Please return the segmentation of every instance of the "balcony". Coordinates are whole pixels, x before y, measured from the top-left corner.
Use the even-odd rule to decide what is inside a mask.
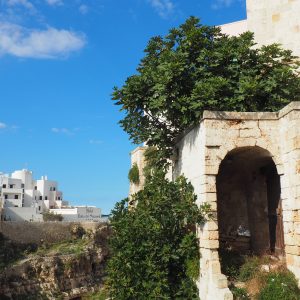
[[[21,188],[2,188],[2,194],[21,194],[23,193],[23,189]]]

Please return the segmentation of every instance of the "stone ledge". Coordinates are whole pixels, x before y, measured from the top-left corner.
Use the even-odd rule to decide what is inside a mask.
[[[136,148],[130,152],[130,155],[132,155],[137,152],[143,150],[147,149],[147,146],[140,146]]]
[[[300,101],[296,101],[289,103],[289,104],[280,110],[278,115],[280,119],[281,118],[283,117],[292,111],[295,110],[300,110]]]
[[[290,103],[278,112],[235,112],[217,111],[213,111],[205,110],[201,119],[198,124],[201,124],[204,120],[209,119],[214,120],[212,119],[219,120],[232,120],[247,121],[252,120],[256,121],[261,120],[271,120],[276,121],[280,119],[290,113],[290,112],[295,110],[300,111],[300,101],[295,101]],[[200,125],[192,125],[179,134],[175,139],[174,145],[178,144],[186,135],[199,126]],[[139,149],[144,147],[139,147],[132,151],[132,154]]]
[[[202,120],[208,119],[229,120],[277,120],[283,117],[289,113],[294,110],[299,110],[300,112],[300,101],[295,101],[290,103],[279,111],[280,112],[238,112],[216,111],[210,111],[206,110],[203,112],[203,116]]]
[[[236,112],[216,111],[209,111],[205,110],[203,113],[203,120],[205,119],[209,119],[230,120],[278,120],[278,113],[276,112]]]

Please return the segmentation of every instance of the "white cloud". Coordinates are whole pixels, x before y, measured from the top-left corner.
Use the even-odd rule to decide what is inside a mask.
[[[8,127],[7,126],[5,123],[0,122],[0,129],[4,129]]]
[[[148,0],[148,1],[150,4],[155,10],[159,15],[159,16],[163,18],[168,18],[172,13],[173,15],[175,8],[175,4],[171,1],[173,0]]]
[[[88,13],[89,9],[89,7],[87,5],[83,4],[79,6],[79,12],[84,15]]]
[[[54,133],[59,133],[67,135],[74,135],[73,131],[69,129],[65,128],[57,128],[55,127],[50,130]]]
[[[22,6],[30,10],[35,10],[35,7],[34,6],[30,1],[26,0],[7,0],[7,5],[12,7],[13,6]]]
[[[4,55],[6,54],[24,58],[54,58],[65,57],[70,53],[79,50],[84,47],[86,40],[84,34],[62,29],[62,30],[50,27],[44,30],[30,29],[11,23],[0,23],[0,55]]]
[[[63,1],[61,0],[46,0],[47,4],[51,6],[58,6],[63,5]]]
[[[0,131],[3,130],[11,131],[15,131],[19,129],[20,127],[16,125],[9,125],[3,122],[0,122]]]
[[[233,4],[235,3],[233,2],[242,2],[245,0],[217,0],[210,6],[214,9],[220,9],[224,7],[229,7]]]
[[[93,139],[89,140],[89,143],[92,144],[102,144],[103,142],[103,141],[95,139]]]

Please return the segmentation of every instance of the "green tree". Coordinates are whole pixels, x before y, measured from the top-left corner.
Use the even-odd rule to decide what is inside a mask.
[[[299,64],[296,57],[288,50],[284,50],[277,44],[266,46],[260,48],[256,47],[252,33],[248,32],[236,37],[230,37],[221,33],[219,27],[203,26],[197,18],[191,17],[178,28],[171,29],[165,37],[158,36],[150,39],[145,51],[145,55],[138,66],[136,74],[128,78],[122,88],[114,88],[113,99],[125,113],[125,117],[119,122],[135,144],[147,141],[148,145],[156,146],[168,156],[176,137],[188,127],[197,123],[201,118],[204,110],[251,111],[276,111],[290,102],[298,99],[300,91]]]
[[[114,299],[122,300],[131,299],[143,300],[154,299],[198,299],[198,292],[194,280],[198,276],[199,266],[199,247],[195,232],[195,224],[204,223],[206,213],[210,210],[205,204],[199,209],[195,203],[196,199],[192,185],[188,183],[185,178],[181,177],[174,182],[169,182],[165,177],[165,172],[157,168],[147,178],[144,189],[133,196],[137,206],[133,209],[128,209],[128,198],[118,203],[112,213],[111,224],[113,231],[111,242],[112,255],[108,265],[108,285],[110,289],[110,296]]]
[[[139,184],[140,180],[139,175],[140,177],[139,173],[139,169],[137,164],[135,162],[131,168],[128,174],[128,179],[129,179],[131,183],[138,184]]]
[[[63,221],[63,216],[60,214],[55,214],[49,211],[47,211],[42,214],[43,216],[43,221]]]

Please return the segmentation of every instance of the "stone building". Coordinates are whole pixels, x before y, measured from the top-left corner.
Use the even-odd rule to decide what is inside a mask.
[[[173,163],[172,172],[173,180],[182,173],[191,181],[198,199],[198,204],[205,202],[210,204],[216,218],[206,223],[202,228],[198,228],[201,252],[199,290],[201,299],[232,299],[232,295],[227,286],[227,279],[221,272],[219,257],[219,250],[229,247],[243,252],[248,250],[260,254],[270,251],[276,251],[277,255],[286,257],[287,266],[296,276],[300,281],[300,102],[293,102],[278,112],[251,113],[223,112],[205,111],[199,124],[181,137],[175,147],[177,156]],[[146,147],[139,147],[133,153],[132,162],[137,163],[141,171],[143,167],[143,161],[141,157]]]
[[[173,179],[183,173],[193,184],[199,203],[208,202],[215,214],[215,219],[208,222],[202,227],[197,229],[200,240],[201,253],[199,287],[201,300],[222,299],[234,299],[229,289],[226,276],[221,273],[219,251],[227,247],[243,252],[249,250],[259,254],[271,251],[286,259],[287,268],[292,271],[300,283],[300,102],[293,102],[278,112],[249,112],[245,113],[205,111],[199,124],[181,136],[174,148],[177,154],[169,175]],[[247,0],[247,20],[226,24],[221,26],[223,32],[232,35],[236,35],[248,30],[253,31],[258,45],[274,43],[281,43],[284,48],[293,50],[296,55],[300,55],[300,0]],[[141,171],[144,166],[143,154],[146,147],[139,147],[132,152],[131,161],[137,164]],[[130,193],[134,193],[141,188],[142,184],[137,185],[131,184]]]

